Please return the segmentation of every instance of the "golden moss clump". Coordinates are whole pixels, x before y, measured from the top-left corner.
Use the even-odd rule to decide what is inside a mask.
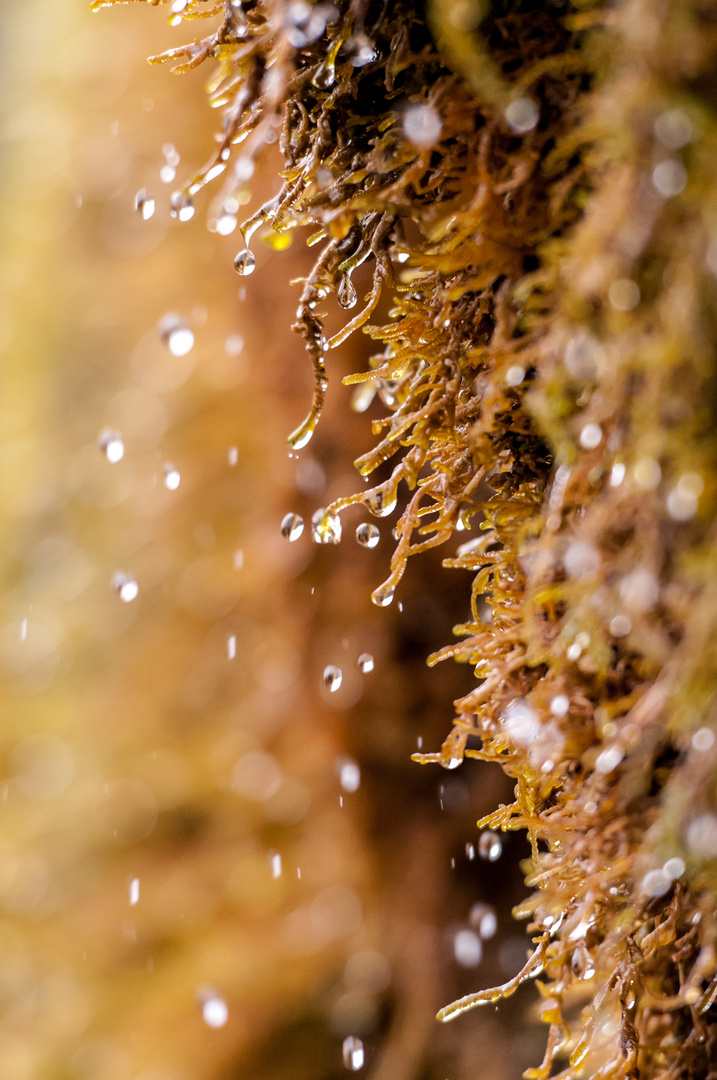
[[[391,602],[409,556],[445,542],[462,529],[465,541],[445,565],[472,572],[471,619],[433,662],[449,657],[474,666],[478,684],[456,704],[456,724],[439,752],[420,757],[453,769],[467,756],[497,762],[516,782],[514,804],[501,807],[478,826],[527,831],[533,852],[524,869],[533,894],[516,914],[528,920],[534,948],[518,978],[447,1006],[441,1020],[511,993],[524,978],[535,977],[549,1034],[544,1062],[527,1077],[703,1078],[717,1075],[716,783],[715,378],[717,307],[717,126],[714,114],[717,6],[712,0],[625,0],[618,4],[529,0],[305,3],[280,0],[221,4],[190,0],[175,19],[217,15],[220,26],[207,37],[153,59],[177,61],[181,72],[211,57],[217,64],[208,93],[225,118],[213,158],[176,198],[186,200],[222,172],[228,198],[248,185],[255,157],[278,136],[284,160],[281,190],[242,227],[247,244],[257,229],[311,227],[319,258],[302,287],[296,324],[313,362],[315,385],[311,413],[290,440],[297,450],[311,439],[328,389],[326,355],[360,327],[378,344],[364,371],[350,378],[363,399],[377,391],[386,414],[372,423],[378,444],[355,464],[380,482],[327,508],[324,525],[353,502],[383,517],[401,503],[390,575],[372,596],[381,607]],[[359,311],[327,341],[322,308],[335,295],[340,307]]]

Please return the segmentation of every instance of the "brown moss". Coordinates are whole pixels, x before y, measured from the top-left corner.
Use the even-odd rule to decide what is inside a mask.
[[[459,527],[474,535],[446,565],[473,573],[470,620],[432,663],[449,657],[474,665],[479,684],[456,704],[456,724],[439,752],[418,757],[452,768],[465,756],[495,761],[516,781],[515,798],[478,825],[527,832],[533,852],[524,869],[533,894],[516,914],[527,919],[534,949],[522,973],[506,985],[470,996],[441,1011],[441,1019],[509,994],[525,978],[536,977],[550,1034],[544,1063],[525,1075],[547,1079],[561,1061],[561,1076],[700,1077],[715,1076],[715,790],[714,405],[715,127],[713,107],[717,8],[711,1],[559,5],[506,0],[484,5],[342,2],[333,7],[275,2],[216,5],[190,0],[184,16],[220,15],[214,34],[154,60],[179,60],[180,72],[212,57],[218,64],[209,92],[225,116],[215,155],[183,193],[188,198],[225,165],[228,194],[244,184],[254,158],[278,129],[285,163],[281,191],[242,226],[247,243],[257,229],[311,227],[320,254],[302,289],[295,329],[304,337],[316,380],[311,412],[290,441],[298,449],[313,435],[329,385],[325,354],[361,327],[379,347],[351,382],[379,392],[387,413],[372,424],[378,444],[355,464],[364,477],[392,463],[388,479],[326,508],[327,518],[358,502],[381,517],[402,501],[390,574],[372,598],[389,604],[410,556],[447,542]],[[366,261],[373,274],[358,313],[326,343],[322,307],[332,295],[352,305],[351,273]]]

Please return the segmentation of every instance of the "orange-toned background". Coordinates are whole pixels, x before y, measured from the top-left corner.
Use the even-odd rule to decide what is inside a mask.
[[[361,364],[368,350],[359,341],[331,359],[328,413],[310,447],[291,460],[284,440],[307,410],[312,379],[299,340],[289,331],[298,296],[287,282],[310,268],[310,255],[299,241],[282,254],[258,242],[256,274],[242,282],[231,268],[238,237],[208,232],[212,194],[198,198],[195,218],[183,224],[169,218],[170,186],[159,179],[169,143],[179,155],[178,182],[209,157],[216,122],[203,97],[204,70],[179,78],[145,64],[145,56],[193,37],[195,27],[169,29],[166,10],[130,5],[91,15],[86,0],[30,0],[0,9],[2,162],[0,178],[0,305],[2,546],[0,792],[0,1074],[4,1080],[179,1080],[341,1077],[341,1040],[352,1033],[366,1042],[365,1072],[385,1080],[511,1078],[541,1055],[538,1025],[517,1028],[529,991],[503,1006],[440,1029],[434,1010],[461,993],[511,976],[525,957],[521,928],[510,925],[509,908],[521,895],[517,862],[528,850],[514,838],[497,864],[468,858],[466,843],[478,843],[474,822],[508,793],[500,772],[468,761],[456,775],[409,762],[419,738],[435,749],[451,723],[451,699],[470,685],[471,673],[450,664],[428,673],[423,660],[467,613],[468,581],[430,558],[410,568],[400,595],[403,611],[372,609],[368,592],[387,575],[391,522],[381,522],[382,542],[370,553],[354,542],[355,512],[337,549],[283,540],[278,523],[290,509],[304,515],[362,483],[350,464],[371,440],[367,417],[353,414],[339,377]],[[479,900],[496,906],[499,930],[471,971],[456,964],[453,943]],[[185,357],[172,356],[156,329],[168,311],[187,319],[196,343]],[[272,149],[253,182],[253,206],[275,189]],[[106,426],[122,433],[125,457],[112,465],[97,444]],[[202,1005],[212,994],[229,1008],[226,1025],[214,1030],[203,1021]],[[139,596],[125,605],[110,584],[117,570],[136,578]],[[360,790],[343,793],[338,774],[347,757],[361,766]],[[157,213],[146,222],[133,209],[140,187],[156,196]],[[343,686],[330,695],[321,681],[327,663],[343,668]],[[362,675],[355,661],[364,650],[375,655],[375,672]],[[182,474],[176,492],[163,486],[168,463]]]

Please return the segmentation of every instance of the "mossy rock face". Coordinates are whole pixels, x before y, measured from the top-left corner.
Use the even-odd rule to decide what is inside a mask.
[[[474,665],[479,683],[457,703],[456,725],[439,752],[419,757],[453,769],[466,756],[497,762],[516,781],[515,798],[480,826],[527,831],[533,850],[524,870],[533,894],[516,915],[528,919],[535,950],[517,979],[447,1006],[440,1019],[510,994],[523,979],[537,976],[549,1035],[544,1063],[526,1075],[547,1080],[561,1061],[561,1076],[700,1078],[715,1075],[717,820],[715,686],[715,344],[717,248],[715,77],[717,6],[708,0],[602,3],[300,3],[214,4],[189,0],[180,17],[218,16],[219,27],[203,40],[160,56],[184,70],[214,59],[208,92],[225,117],[214,157],[177,197],[182,203],[221,173],[228,198],[247,187],[256,155],[278,137],[284,160],[282,189],[242,227],[247,244],[257,230],[273,229],[280,248],[289,229],[310,226],[320,254],[302,289],[295,328],[305,340],[316,378],[311,412],[290,441],[298,449],[312,438],[328,390],[327,355],[360,328],[377,344],[363,372],[349,378],[364,400],[378,392],[387,412],[373,424],[378,444],[355,464],[363,476],[392,467],[387,480],[332,504],[315,526],[323,540],[335,534],[334,516],[355,502],[381,517],[402,503],[390,576],[372,595],[379,607],[391,603],[408,559],[466,529],[467,541],[446,565],[473,573],[471,619],[433,662],[450,657]],[[335,303],[358,312],[326,341],[323,307]]]

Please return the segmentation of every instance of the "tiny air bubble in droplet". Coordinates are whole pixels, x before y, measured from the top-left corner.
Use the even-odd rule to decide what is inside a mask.
[[[172,465],[168,464],[164,466],[164,485],[168,490],[173,491],[177,490],[179,486],[181,478],[179,471]]]
[[[356,539],[359,544],[370,549],[376,547],[380,539],[380,533],[378,527],[372,523],[361,523],[356,530]]]
[[[342,1054],[344,1066],[351,1071],[358,1071],[364,1066],[364,1048],[362,1040],[355,1036],[348,1036],[343,1040],[342,1049]]]
[[[302,517],[294,513],[287,513],[281,523],[280,531],[282,536],[290,542],[297,541],[304,531],[304,521]]]
[[[154,215],[155,209],[155,199],[147,193],[146,189],[140,189],[135,196],[134,205],[135,209],[141,216],[143,220],[148,220]]]
[[[329,665],[324,669],[323,676],[323,681],[329,692],[335,692],[340,688],[342,681],[342,672],[340,668],[333,665]]]
[[[112,582],[112,586],[119,595],[121,600],[126,603],[132,602],[138,596],[139,588],[138,584],[132,576],[122,572],[117,572],[113,575]]]
[[[237,273],[241,276],[249,276],[254,272],[256,264],[256,260],[254,255],[247,247],[236,254],[234,261],[234,267]]]
[[[99,445],[109,462],[113,464],[118,463],[124,456],[124,445],[121,435],[117,432],[106,428],[99,436]]]
[[[502,853],[502,839],[496,832],[489,830],[485,830],[480,834],[478,849],[480,857],[487,861],[494,862],[498,860]]]
[[[362,653],[358,659],[358,666],[360,671],[365,674],[373,671],[375,666],[374,657],[368,653]]]

